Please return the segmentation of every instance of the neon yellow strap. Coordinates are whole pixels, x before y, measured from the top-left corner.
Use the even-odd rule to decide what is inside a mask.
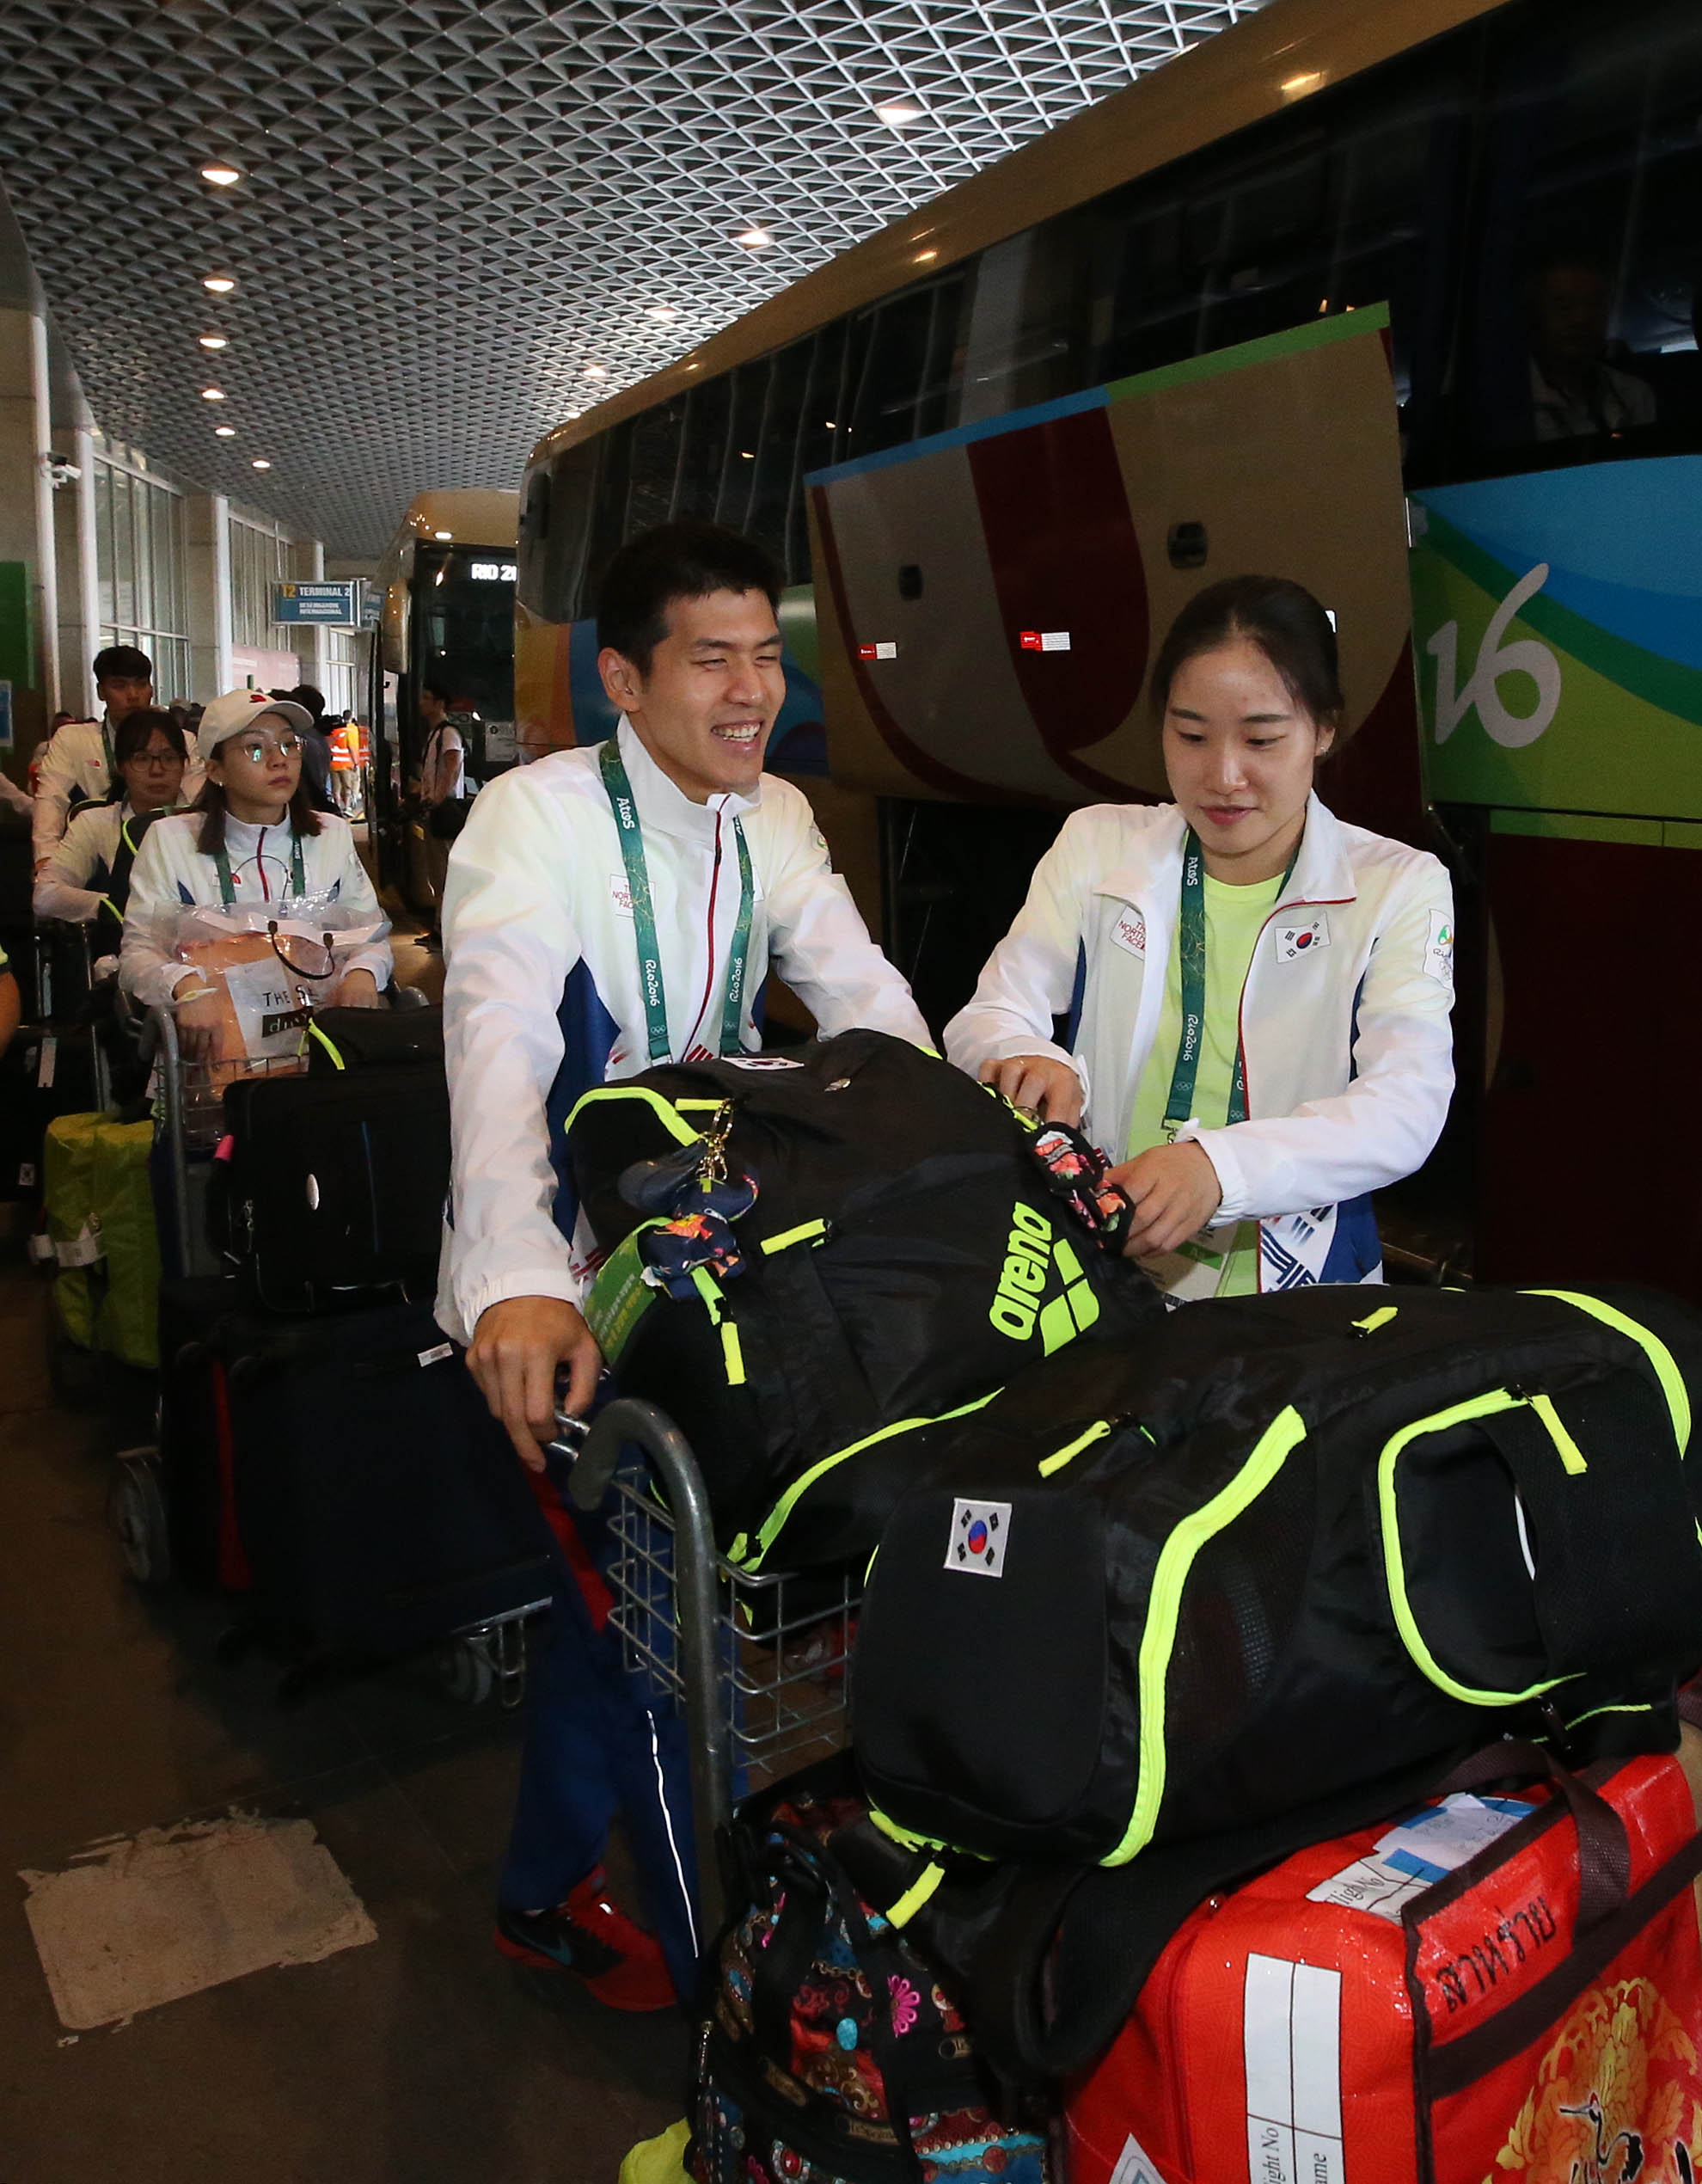
[[[774,1255],[805,1241],[824,1241],[829,1230],[826,1219],[816,1219],[762,1240],[760,1247],[764,1255]]]
[[[731,1319],[723,1320],[720,1328],[725,1371],[729,1387],[745,1384],[746,1377],[738,1328]]]
[[[701,1135],[684,1123],[677,1108],[650,1088],[633,1083],[597,1087],[583,1095],[568,1116],[566,1128],[570,1131],[581,1113],[594,1102],[610,1100],[640,1100],[650,1105],[670,1133],[683,1146],[697,1143]]]
[[[108,895],[102,895],[100,899],[102,904],[112,914],[114,918],[121,924],[125,922],[124,913]]]
[[[937,1839],[916,1834],[892,1820],[878,1807],[870,1805],[869,1818],[878,1830],[903,1847],[916,1850],[940,1850],[947,1847]]]
[[[1166,1780],[1166,1690],[1185,1584],[1196,1557],[1209,1543],[1239,1516],[1278,1475],[1289,1455],[1307,1438],[1307,1427],[1296,1409],[1288,1405],[1266,1430],[1236,1476],[1207,1503],[1174,1527],[1160,1553],[1152,1582],[1138,1665],[1140,1718],[1138,1788],[1129,1825],[1122,1841],[1102,1862],[1107,1865],[1124,1864],[1149,1842],[1160,1816]]]
[[[1583,1475],[1588,1469],[1587,1460],[1559,1415],[1551,1397],[1546,1394],[1538,1394],[1528,1398],[1530,1408],[1543,1424],[1554,1443],[1564,1469],[1570,1475]]]
[[[1686,1383],[1668,1347],[1651,1331],[1602,1301],[1585,1294],[1545,1289],[1525,1292],[1565,1302],[1632,1340],[1644,1350],[1658,1379],[1671,1413],[1680,1457],[1686,1454],[1693,1422]]]
[[[1436,1660],[1417,1623],[1407,1596],[1395,1493],[1395,1474],[1399,1458],[1413,1439],[1522,1406],[1526,1400],[1503,1389],[1464,1401],[1430,1417],[1410,1423],[1395,1434],[1385,1446],[1379,1462],[1378,1487],[1386,1574],[1391,1605],[1401,1638],[1416,1665],[1432,1683],[1450,1696],[1466,1703],[1487,1707],[1515,1705],[1542,1695],[1569,1678],[1547,1678],[1516,1693],[1494,1692],[1466,1686],[1449,1676]]]
[[[346,1064],[337,1046],[322,1030],[316,1021],[310,1021],[308,1029],[308,1035],[315,1040],[328,1055],[337,1071],[345,1071]]]
[[[838,1464],[884,1440],[927,1426],[974,1414],[989,1403],[1002,1390],[998,1390],[937,1417],[920,1416],[900,1420],[821,1459],[790,1487],[771,1509],[758,1531],[753,1552],[747,1540],[742,1553],[738,1541],[729,1552],[729,1560],[749,1573],[756,1572],[799,1499],[815,1482]]]
[[[722,1321],[722,1298],[716,1281],[706,1267],[701,1266],[691,1269],[691,1280],[708,1311],[712,1325],[719,1326]]]
[[[893,1928],[903,1928],[931,1898],[940,1886],[945,1876],[943,1867],[938,1862],[931,1862],[916,1880],[884,1915]]]
[[[1102,1420],[1091,1426],[1075,1439],[1040,1461],[1038,1467],[1039,1476],[1049,1477],[1064,1467],[1086,1448],[1109,1436],[1113,1429],[1111,1421]]]
[[[1365,1317],[1352,1323],[1356,1329],[1363,1334],[1369,1335],[1398,1317],[1399,1307],[1385,1306],[1374,1310]]]

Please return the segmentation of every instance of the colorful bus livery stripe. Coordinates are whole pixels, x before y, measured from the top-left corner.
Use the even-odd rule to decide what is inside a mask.
[[[1702,819],[1702,553],[1683,511],[1702,494],[1702,457],[1613,463],[1429,491],[1417,497],[1412,580],[1430,789],[1439,799],[1521,809]]]

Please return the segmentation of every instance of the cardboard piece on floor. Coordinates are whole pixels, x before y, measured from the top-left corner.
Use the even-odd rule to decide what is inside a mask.
[[[231,1818],[158,1830],[95,1846],[63,1872],[22,1872],[29,1893],[25,1909],[60,2021],[72,2031],[90,2030],[266,1967],[312,1962],[377,1939],[376,1929],[346,1877],[307,1819]]]

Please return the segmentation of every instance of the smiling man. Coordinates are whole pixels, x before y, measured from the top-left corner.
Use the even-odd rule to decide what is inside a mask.
[[[621,721],[606,745],[560,752],[503,776],[481,791],[450,857],[444,907],[445,1046],[452,1110],[453,1177],[438,1310],[524,1463],[542,1468],[558,1366],[571,1369],[571,1409],[590,1402],[602,1359],[577,1305],[588,1274],[562,1150],[562,1122],[585,1090],[668,1060],[759,1049],[752,1011],[770,963],[812,1010],[824,1035],[868,1026],[927,1045],[929,1034],[906,985],[872,942],[799,790],[762,770],[768,738],[784,697],[776,572],[762,550],[735,533],[685,523],[646,532],[620,550],[603,577],[598,600],[599,673]],[[615,2007],[653,2008],[667,1999],[653,1946],[609,1903],[597,1866],[610,1811],[624,1808],[677,1985],[688,1976],[695,1943],[677,1848],[690,1844],[689,1823],[670,1808],[656,1756],[677,1724],[652,1722],[619,1685],[617,1666],[577,1595],[558,1598],[554,1657],[535,1715],[498,1929],[502,1947],[524,1961],[564,1965]]]

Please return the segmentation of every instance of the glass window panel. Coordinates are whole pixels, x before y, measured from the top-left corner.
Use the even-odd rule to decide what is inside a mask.
[[[103,629],[111,627],[115,616],[114,568],[111,471],[106,464],[96,463],[95,481],[98,612]]]
[[[134,539],[132,503],[132,478],[123,470],[113,469],[110,474],[113,494],[113,621],[120,629],[135,626]]]
[[[627,536],[668,521],[672,512],[686,405],[683,398],[657,406],[636,419],[633,433],[627,524]]]
[[[724,465],[732,398],[731,374],[692,390],[689,397],[684,446],[676,506],[680,519],[714,520]]]
[[[731,376],[731,414],[726,433],[716,521],[742,531],[747,525],[756,478],[757,452],[769,383],[772,360],[765,357],[738,366]]]

